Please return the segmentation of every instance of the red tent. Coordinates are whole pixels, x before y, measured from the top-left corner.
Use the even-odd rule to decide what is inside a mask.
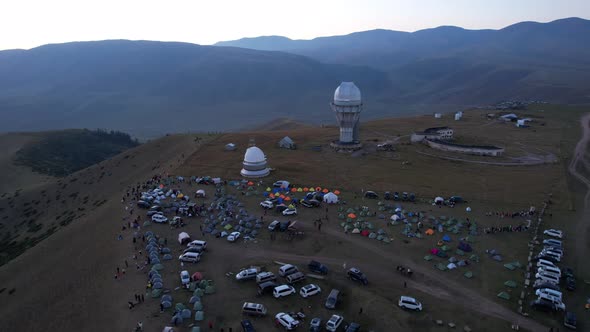
[[[201,278],[203,278],[201,273],[200,272],[196,272],[191,276],[193,277],[191,277],[193,281],[199,281],[203,279]]]
[[[361,235],[366,237],[369,236],[370,232],[368,230],[364,230],[360,232]]]

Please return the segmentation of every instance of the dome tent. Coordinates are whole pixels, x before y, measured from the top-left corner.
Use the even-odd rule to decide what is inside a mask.
[[[337,195],[331,192],[329,192],[323,196],[323,201],[329,204],[333,204],[337,203],[339,198],[338,197]]]

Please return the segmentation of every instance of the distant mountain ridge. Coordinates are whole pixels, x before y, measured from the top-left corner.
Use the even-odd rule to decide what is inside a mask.
[[[0,132],[46,130],[70,128],[101,128],[126,132],[143,139],[172,132],[223,131],[251,128],[278,118],[289,118],[310,124],[333,123],[333,115],[328,106],[334,90],[341,81],[354,81],[362,91],[364,105],[362,120],[436,111],[450,111],[512,99],[535,99],[558,103],[590,104],[590,44],[586,41],[590,33],[590,20],[570,18],[547,23],[522,22],[499,30],[470,30],[446,26],[409,33],[389,30],[374,30],[333,37],[322,37],[311,40],[292,40],[278,36],[273,36],[218,43],[232,47],[204,46],[186,43],[115,40],[46,45],[29,50],[0,50]]]

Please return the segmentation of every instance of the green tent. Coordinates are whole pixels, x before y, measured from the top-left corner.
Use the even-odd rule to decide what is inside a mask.
[[[193,293],[194,296],[203,296],[204,294],[204,293],[203,289],[199,288],[197,288]]]
[[[199,301],[200,302],[195,302],[193,306],[193,308],[195,311],[199,311],[203,309],[203,304]]]
[[[505,282],[504,285],[511,288],[515,288],[517,287],[517,283],[515,281],[509,280]]]
[[[447,245],[443,245],[440,249],[443,251],[445,251],[445,252],[449,250],[450,249]]]
[[[203,321],[204,319],[204,312],[202,311],[196,311],[195,314],[195,321]]]
[[[472,261],[477,262],[479,262],[479,257],[477,256],[478,255],[472,254],[469,259]]]
[[[446,265],[442,263],[438,263],[434,266],[441,271],[446,271],[447,269]]]
[[[162,289],[153,289],[151,292],[151,297],[154,298],[158,298],[160,297],[162,293]]]
[[[504,267],[512,271],[516,269],[516,267],[511,263],[506,263],[508,264],[504,264]]]
[[[180,311],[179,312],[187,308],[186,307],[184,304],[180,303],[176,303],[175,307],[176,311]]]
[[[208,285],[205,289],[205,294],[211,294],[215,293],[215,287],[212,285]]]
[[[505,292],[502,292],[498,294],[497,297],[507,300],[510,300],[510,296],[509,294]]]
[[[430,255],[426,255],[425,257],[424,255],[424,260],[429,261],[430,261],[434,258]]]
[[[355,210],[352,208],[350,208],[345,212],[350,213],[355,213]]]
[[[469,279],[473,278],[474,275],[472,271],[468,271],[464,273],[464,277],[468,278]]]
[[[143,227],[147,227],[151,225],[151,222],[150,221],[146,221],[143,223]]]
[[[463,256],[465,255],[465,252],[459,249],[458,249],[454,252],[458,255]]]
[[[230,224],[226,224],[224,227],[224,229],[228,231],[234,227]]]
[[[511,263],[514,267],[519,268],[523,267],[522,266],[520,262],[518,261],[513,262]]]

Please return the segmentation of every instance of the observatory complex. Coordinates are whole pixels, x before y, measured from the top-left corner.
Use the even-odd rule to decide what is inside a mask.
[[[362,147],[359,136],[359,122],[360,116],[363,106],[361,97],[361,93],[357,86],[352,82],[342,82],[335,91],[333,101],[330,105],[336,116],[340,129],[339,140],[331,143],[332,147],[338,150],[356,150]]]
[[[267,165],[266,158],[262,150],[255,146],[250,146],[246,151],[244,156],[243,167],[241,171],[241,176],[249,178],[259,178],[264,177],[269,175],[270,171]]]

